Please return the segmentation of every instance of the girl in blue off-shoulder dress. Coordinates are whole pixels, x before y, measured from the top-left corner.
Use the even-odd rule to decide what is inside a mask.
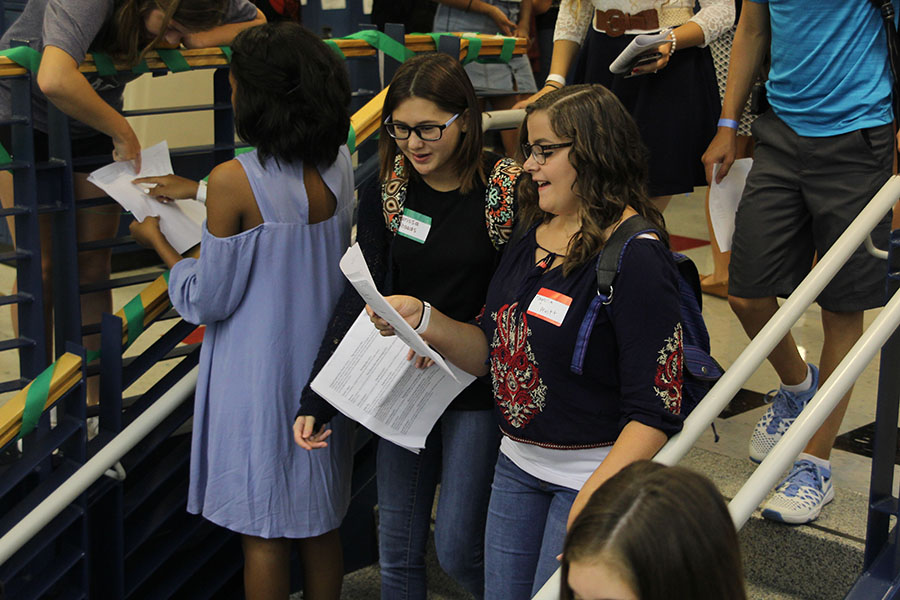
[[[132,225],[132,234],[142,243],[155,249],[171,269],[169,292],[174,306],[186,321],[207,324],[196,393],[188,510],[242,535],[245,560],[244,575],[247,598],[287,598],[291,543],[297,539],[303,566],[305,599],[339,598],[343,569],[338,529],[349,504],[352,433],[340,419],[333,420],[328,448],[312,454],[294,444],[291,429],[297,398],[308,379],[315,352],[344,284],[338,263],[349,242],[354,187],[350,155],[344,144],[349,126],[349,86],[345,68],[336,54],[310,32],[291,22],[251,28],[234,39],[230,79],[238,135],[257,149],[216,167],[209,177],[207,211],[199,259],[182,258],[167,242],[154,218]],[[199,184],[179,177],[144,178],[141,183],[156,183],[153,194],[163,199],[195,197]]]

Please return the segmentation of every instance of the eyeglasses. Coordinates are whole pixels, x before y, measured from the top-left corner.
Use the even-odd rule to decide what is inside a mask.
[[[548,144],[534,144],[524,143],[522,148],[526,161],[530,155],[539,166],[545,164],[547,156],[553,154],[552,150],[572,146],[574,142],[564,142],[566,143]]]
[[[460,112],[452,116],[447,122],[441,125],[437,125],[427,124],[415,126],[411,126],[401,123],[395,123],[390,121],[392,114],[385,119],[384,124],[388,134],[394,139],[403,140],[408,139],[413,131],[423,141],[436,141],[441,140],[444,130],[448,127],[460,116]]]

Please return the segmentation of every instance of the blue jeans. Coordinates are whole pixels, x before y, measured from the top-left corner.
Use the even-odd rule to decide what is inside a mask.
[[[569,488],[545,482],[526,473],[501,453],[496,466],[489,507],[485,539],[485,598],[489,600],[530,600],[560,565],[556,558],[562,552],[568,515],[578,491]]]
[[[382,439],[379,443],[377,462],[377,477],[379,512],[379,540],[381,575],[381,598],[387,600],[426,599],[425,554],[437,482],[442,481],[435,523],[435,542],[438,559],[443,570],[475,597],[483,599],[484,581],[484,532],[493,466],[498,455],[499,433],[491,410],[446,411],[428,437],[425,448],[417,455]]]

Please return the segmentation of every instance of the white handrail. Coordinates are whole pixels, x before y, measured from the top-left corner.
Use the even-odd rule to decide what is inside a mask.
[[[482,126],[484,131],[506,129],[518,128],[525,116],[526,111],[523,109],[516,109],[512,110],[501,110],[482,112]]]
[[[658,462],[672,466],[680,461],[753,373],[860,245],[864,244],[870,233],[900,197],[900,176],[892,176],[873,198],[746,348],[685,421],[682,431],[671,439],[653,458]],[[729,504],[729,510],[736,527],[740,529],[842,398],[900,322],[900,294],[896,294],[845,357],[799,417]],[[561,571],[557,570],[532,600],[559,600]]]
[[[863,371],[900,324],[900,294],[895,294],[863,335],[851,349],[783,437],[774,447],[729,503],[729,509],[736,527],[741,528],[799,454]]]
[[[175,384],[86,463],[82,466],[0,539],[0,566],[4,563],[45,526],[89,487],[177,408],[180,404],[193,395],[199,367],[196,366]]]
[[[748,345],[687,419],[681,432],[671,438],[653,460],[669,465],[675,464],[682,459],[710,424],[724,409],[737,392],[806,310],[888,211],[893,207],[900,195],[900,177],[892,176],[833,245],[758,334]]]

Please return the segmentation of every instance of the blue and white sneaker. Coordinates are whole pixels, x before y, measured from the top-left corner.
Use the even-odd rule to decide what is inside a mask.
[[[807,454],[800,454],[790,473],[777,487],[774,495],[763,505],[762,516],[768,519],[793,524],[801,524],[811,522],[818,517],[823,506],[832,501],[834,497],[834,490],[831,480],[831,466],[821,466],[809,459],[815,458]]]
[[[809,364],[812,375],[812,384],[809,390],[797,393],[788,391],[781,388],[769,392],[767,396],[772,399],[772,403],[757,423],[752,434],[749,444],[749,454],[750,460],[759,464],[781,438],[803,409],[817,392],[819,373],[816,366]]]

